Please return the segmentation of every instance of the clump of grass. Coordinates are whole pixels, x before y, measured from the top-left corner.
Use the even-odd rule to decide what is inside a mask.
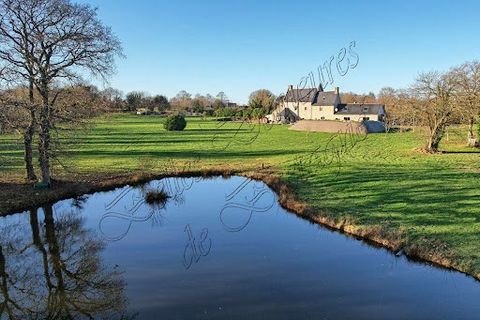
[[[167,192],[162,189],[163,190],[157,191],[159,190],[151,190],[146,192],[145,196],[145,200],[147,204],[154,205],[165,205],[168,200],[170,197]]]

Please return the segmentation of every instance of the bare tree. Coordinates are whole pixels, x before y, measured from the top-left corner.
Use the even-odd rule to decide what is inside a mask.
[[[32,44],[24,40],[20,32],[9,32],[9,28],[5,28],[5,23],[6,15],[0,14],[0,61],[1,67],[0,78],[1,82],[14,83],[22,85],[28,84],[28,103],[25,102],[23,98],[17,99],[11,95],[8,100],[3,99],[2,104],[16,107],[16,109],[23,108],[27,110],[30,118],[27,125],[22,127],[22,133],[24,141],[24,159],[25,161],[27,180],[37,180],[33,165],[33,151],[32,144],[37,122],[36,110],[39,108],[35,103],[34,94],[34,80],[33,78],[35,73],[32,63],[28,61],[22,61],[21,52],[29,52],[33,49]],[[20,28],[22,23],[16,27]],[[0,4],[0,8],[4,7]],[[13,29],[18,31],[20,29]]]
[[[87,4],[75,4],[68,0],[0,0],[0,24],[1,40],[0,58],[10,61],[10,65],[27,79],[31,79],[41,98],[41,106],[39,112],[39,159],[43,185],[50,185],[50,151],[52,120],[56,96],[51,94],[53,85],[57,82],[78,80],[83,71],[104,79],[114,72],[114,59],[117,55],[121,55],[121,44],[109,28],[104,26],[98,18],[96,10]]]
[[[109,87],[109,88],[104,89],[101,93],[103,97],[107,102],[108,100],[109,108],[112,111],[119,111],[123,109],[124,107],[123,93],[121,90]]]
[[[125,285],[122,272],[116,267],[110,266],[103,261],[102,252],[107,245],[94,230],[86,227],[84,219],[76,211],[59,211],[54,213],[52,206],[43,206],[43,220],[39,210],[31,209],[29,217],[30,223],[5,223],[0,226],[2,236],[0,240],[0,319],[126,319],[127,300],[124,289]]]
[[[170,99],[170,105],[175,109],[178,111],[184,111],[188,109],[191,106],[192,102],[192,95],[186,91],[185,90],[181,90],[176,96]]]
[[[457,99],[460,106],[460,113],[463,121],[468,123],[468,143],[474,146],[476,142],[474,130],[474,126],[480,115],[480,61],[472,61],[463,64],[460,66],[455,68],[451,71],[452,75],[456,79],[458,87],[457,94]]]
[[[228,98],[226,94],[222,91],[220,92],[216,95],[216,98],[222,102],[224,105],[227,101],[228,103]]]
[[[413,105],[412,111],[420,123],[417,124],[427,126],[429,133],[427,143],[425,149],[428,152],[433,153],[437,152],[440,142],[444,135],[446,130],[453,120],[455,115],[458,111],[458,105],[455,96],[457,84],[451,73],[441,74],[437,72],[426,73],[420,74],[412,88],[414,98],[412,99]]]

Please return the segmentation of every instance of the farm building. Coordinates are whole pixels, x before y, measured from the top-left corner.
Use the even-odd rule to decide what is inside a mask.
[[[287,93],[283,102],[269,117],[273,122],[286,122],[284,118],[285,110],[295,113],[296,117],[288,117],[291,118],[310,120],[326,120],[349,121],[363,122],[364,121],[384,121],[385,113],[385,109],[384,105],[378,104],[372,104],[352,103],[342,104],[338,86],[332,91],[323,91],[322,87],[318,88],[294,89],[293,86],[289,86]]]

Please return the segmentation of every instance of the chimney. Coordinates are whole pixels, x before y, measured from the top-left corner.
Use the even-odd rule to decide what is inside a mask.
[[[334,88],[335,94],[339,94],[339,87],[336,87]]]
[[[289,85],[288,87],[288,91],[294,90],[293,89],[293,85]]]

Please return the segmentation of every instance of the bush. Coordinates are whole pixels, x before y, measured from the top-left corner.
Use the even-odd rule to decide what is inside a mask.
[[[185,129],[186,125],[186,121],[183,115],[172,115],[168,117],[167,118],[164,124],[164,128],[169,131],[181,131]]]
[[[159,191],[153,190],[148,191],[145,196],[145,202],[150,205],[155,205],[164,206],[170,197],[163,189]]]

